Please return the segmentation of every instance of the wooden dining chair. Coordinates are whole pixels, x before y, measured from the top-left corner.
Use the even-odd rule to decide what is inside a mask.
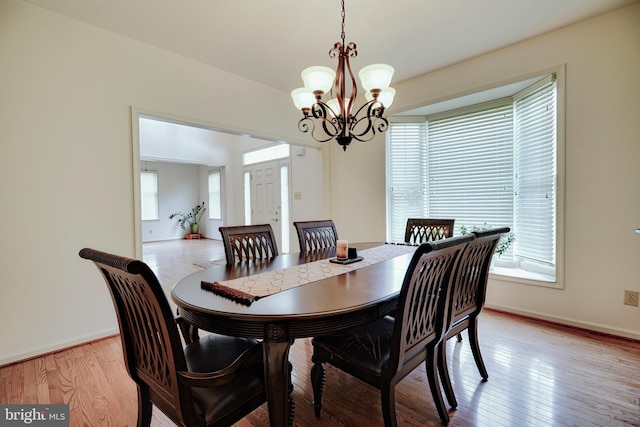
[[[270,224],[263,224],[259,225],[235,226],[219,227],[223,242],[225,251],[226,261],[228,265],[243,261],[267,259],[278,255],[278,250],[275,236],[272,228]]]
[[[335,248],[338,239],[338,235],[333,220],[320,220],[316,221],[302,221],[292,222],[297,232],[301,253],[322,249]]]
[[[446,238],[452,237],[453,234],[455,219],[442,219],[420,218],[409,218],[406,225],[404,241],[408,243],[422,243],[430,241],[434,241]]]
[[[466,245],[473,239],[472,234],[423,244],[417,248],[406,272],[400,292],[395,318],[387,316],[367,325],[333,335],[312,338],[313,349],[311,377],[314,396],[315,415],[320,418],[322,406],[322,395],[326,377],[323,364],[327,363],[381,390],[381,401],[384,423],[388,427],[397,425],[395,406],[395,385],[425,361],[426,371],[431,392],[441,421],[447,423],[449,418],[442,396],[437,374],[437,355],[436,348],[443,336],[447,322],[445,316],[451,290],[451,280],[459,255]]]
[[[446,358],[446,341],[455,336],[459,337],[458,342],[462,341],[461,331],[467,330],[470,345],[474,359],[480,374],[485,382],[488,378],[488,374],[480,350],[478,339],[478,318],[484,306],[490,266],[495,249],[502,235],[510,232],[510,227],[501,227],[482,231],[473,231],[475,239],[468,244],[461,255],[457,271],[453,279],[454,284],[449,307],[449,322],[444,338],[437,348],[440,354],[438,368],[445,394],[451,407],[455,408],[457,403],[449,375]]]
[[[125,363],[129,375],[138,387],[138,426],[150,426],[154,405],[180,426],[209,426],[230,425],[242,418],[266,401],[261,343],[255,340],[210,334],[189,343],[183,348],[174,316],[160,284],[155,275],[146,264],[140,261],[86,248],[79,252],[80,257],[93,261],[101,273],[110,291],[118,320]]]

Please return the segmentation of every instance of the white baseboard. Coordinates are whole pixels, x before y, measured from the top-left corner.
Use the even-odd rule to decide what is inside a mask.
[[[579,321],[572,319],[561,317],[552,316],[542,313],[514,308],[515,307],[487,304],[485,304],[485,308],[532,318],[574,327],[591,331],[640,341],[640,334],[636,331],[627,329],[617,328],[605,325],[595,323]]]
[[[109,330],[75,339],[55,344],[50,346],[38,348],[25,353],[10,355],[4,355],[0,360],[0,367],[1,367],[47,354],[57,352],[68,348],[109,337],[115,335],[119,334],[119,329],[115,329]]]

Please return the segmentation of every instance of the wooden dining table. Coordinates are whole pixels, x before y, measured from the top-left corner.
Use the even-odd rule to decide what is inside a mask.
[[[249,305],[244,305],[202,289],[201,282],[219,282],[281,269],[335,256],[331,249],[322,253],[308,254],[282,254],[265,261],[249,261],[226,266],[215,266],[189,275],[177,282],[172,289],[172,299],[177,304],[179,313],[187,322],[206,331],[232,336],[261,339],[263,344],[265,379],[270,425],[281,427],[289,424],[289,414],[288,406],[290,375],[288,356],[291,345],[295,339],[329,334],[366,324],[393,312],[397,305],[397,298],[411,257],[409,253],[358,269],[298,286],[261,298]],[[366,243],[354,245],[360,250],[379,246],[383,243]]]

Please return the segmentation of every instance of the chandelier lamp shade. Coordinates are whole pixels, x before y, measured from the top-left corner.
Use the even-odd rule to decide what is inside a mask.
[[[344,0],[342,0],[342,25],[341,42],[337,42],[329,52],[329,57],[339,59],[336,71],[324,66],[311,66],[301,72],[304,87],[293,90],[291,94],[295,106],[302,111],[303,115],[297,126],[302,133],[309,133],[317,142],[327,142],[334,138],[345,151],[353,139],[364,142],[372,139],[377,133],[387,131],[388,121],[383,115],[386,108],[392,104],[396,92],[390,85],[394,71],[393,67],[385,64],[373,64],[362,68],[358,74],[365,94],[363,103],[358,98],[358,88],[351,68],[350,59],[357,56],[356,44],[352,42],[345,44],[345,11]]]

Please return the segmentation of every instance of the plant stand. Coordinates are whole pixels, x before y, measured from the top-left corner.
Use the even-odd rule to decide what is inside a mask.
[[[199,239],[201,238],[201,234],[199,233],[195,234],[187,234],[186,237],[187,240]]]

